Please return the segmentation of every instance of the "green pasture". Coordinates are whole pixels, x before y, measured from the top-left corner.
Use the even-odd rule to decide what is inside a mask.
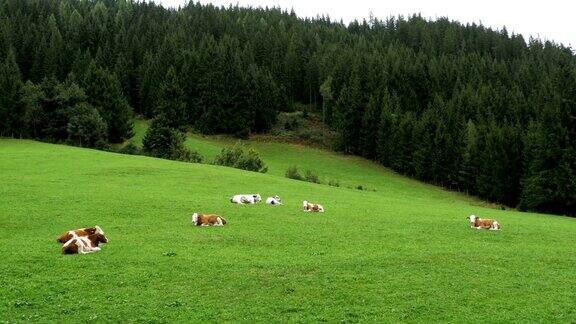
[[[0,139],[0,322],[192,322],[324,322],[576,322],[576,220],[571,218],[492,209],[477,200],[404,178],[366,160],[293,145],[274,143],[252,143],[269,166],[269,173],[263,174],[203,164],[186,163],[21,140]],[[98,253],[83,255],[62,255],[56,237],[66,230],[100,224],[110,241]],[[228,202],[231,194],[254,192],[266,196],[279,194],[285,203],[281,206],[253,205],[237,206]],[[316,171],[323,180],[339,180],[341,188],[286,179],[283,171],[291,165]],[[232,140],[191,136],[186,143],[210,158]],[[193,212],[222,214],[229,222],[226,227],[195,227],[189,223]],[[497,219],[502,225],[502,232],[471,230],[466,217],[470,214]],[[303,213],[301,205],[303,199],[324,204],[324,214]],[[366,191],[351,189],[359,184],[374,190]]]

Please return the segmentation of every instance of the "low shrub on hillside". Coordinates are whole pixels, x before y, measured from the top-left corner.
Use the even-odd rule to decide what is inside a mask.
[[[297,180],[301,181],[305,181],[320,184],[321,182],[317,174],[314,172],[310,170],[306,170],[305,174],[301,175],[297,167],[295,166],[291,166],[286,170],[285,175],[288,178]]]
[[[268,170],[264,162],[260,157],[257,151],[251,148],[246,149],[243,145],[238,143],[231,148],[223,148],[221,152],[216,157],[213,164],[237,168],[249,171],[265,173]]]
[[[339,181],[337,180],[329,180],[328,185],[331,186],[336,187],[340,187]]]
[[[292,131],[296,130],[299,126],[299,124],[298,119],[294,118],[290,119],[289,119],[284,122],[284,130],[288,131]]]
[[[291,141],[313,145],[327,148],[332,146],[332,143],[335,137],[335,134],[329,127],[322,123],[321,117],[315,114],[306,114],[302,111],[290,112],[292,113],[283,112],[278,115],[278,121],[270,132],[271,135],[286,141]]]
[[[123,147],[117,150],[118,153],[132,155],[138,155],[142,153],[139,147],[133,143],[130,142]]]
[[[357,185],[357,186],[353,188],[352,187],[348,187],[351,189],[355,189],[363,191],[374,191],[375,193],[376,189],[371,189],[365,186],[361,185]]]
[[[296,166],[292,166],[288,168],[285,173],[285,177],[292,179],[303,181],[304,179],[304,178],[299,172],[297,167]]]
[[[309,182],[316,183],[321,183],[321,182],[317,174],[310,170],[307,170],[305,176],[305,180]]]
[[[143,152],[148,155],[156,157],[174,160],[199,163],[203,160],[201,155],[188,149],[184,144],[185,136],[182,132],[174,128],[166,126],[161,120],[158,119],[153,121],[143,140]]]

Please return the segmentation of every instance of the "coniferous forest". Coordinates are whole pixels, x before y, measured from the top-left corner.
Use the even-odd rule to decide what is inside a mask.
[[[368,20],[347,25],[323,17],[304,19],[280,9],[221,8],[192,3],[180,9],[166,9],[159,5],[121,0],[3,0],[0,5],[0,135],[63,142],[95,148],[131,138],[133,116],[162,117],[174,129],[192,128],[206,134],[226,133],[239,137],[267,131],[275,123],[278,112],[291,110],[295,102],[307,104],[338,134],[335,150],[367,157],[408,176],[522,209],[576,215],[576,58],[571,48],[473,24],[465,25],[445,19],[430,21],[418,16]]]

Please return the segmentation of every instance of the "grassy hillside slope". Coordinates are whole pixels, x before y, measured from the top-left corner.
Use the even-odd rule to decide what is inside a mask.
[[[330,153],[277,144],[262,144],[261,150],[270,165],[270,174],[259,174],[221,167],[184,163],[19,140],[0,140],[0,320],[81,321],[151,320],[156,321],[434,321],[576,321],[576,275],[576,224],[575,219],[481,208],[467,198],[402,178],[360,159],[339,157]],[[110,240],[101,252],[89,255],[63,256],[55,239],[64,230],[97,224],[103,227]],[[307,161],[324,176],[355,184],[370,184],[377,192],[332,187],[284,179],[282,163],[290,164],[293,150],[300,150],[298,162]],[[239,206],[228,203],[229,195],[247,192],[281,195],[286,204],[282,206]],[[193,211],[221,213],[230,223],[224,228],[200,228],[189,225]],[[496,218],[504,225],[501,232],[470,230],[465,218],[470,213]],[[326,208],[325,214],[310,214],[300,211],[303,198],[321,202]],[[199,140],[207,146],[217,144]]]
[[[194,134],[188,134],[186,144],[189,148],[200,152],[205,158],[206,162],[213,161],[215,156],[225,147],[229,147],[239,142],[256,149],[268,167],[268,172],[265,174],[284,177],[286,170],[292,166],[297,166],[302,175],[306,170],[311,170],[318,174],[323,183],[327,183],[331,180],[339,182],[341,187],[355,188],[360,185],[370,190],[376,190],[381,195],[385,195],[390,198],[415,199],[422,197],[431,198],[452,202],[456,199],[468,200],[476,204],[484,204],[481,200],[455,193],[447,195],[443,189],[422,183],[397,174],[377,164],[357,156],[337,154],[333,152],[299,145],[272,142],[254,141],[240,141],[229,137],[209,136],[205,137]],[[135,135],[132,141],[135,145],[140,146],[148,125],[147,121],[137,120],[135,124]]]

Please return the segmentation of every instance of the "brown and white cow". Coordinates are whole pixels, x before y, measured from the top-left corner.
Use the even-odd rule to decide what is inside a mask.
[[[96,233],[85,236],[80,236],[73,238],[69,240],[63,245],[62,250],[63,254],[85,254],[99,251],[102,249],[99,247],[100,243],[108,243],[108,240],[104,234]]]
[[[314,203],[311,203],[307,201],[303,201],[303,207],[305,212],[324,212],[324,209],[322,205]]]
[[[223,226],[227,223],[226,221],[222,216],[214,214],[202,214],[194,213],[192,216],[192,223],[197,226]]]
[[[471,225],[471,228],[482,229],[496,230],[500,230],[501,226],[500,225],[496,220],[490,219],[483,219],[478,217],[474,215],[469,215],[468,219]]]
[[[69,241],[70,239],[78,237],[86,236],[94,234],[100,234],[104,235],[104,233],[100,227],[98,226],[94,226],[96,227],[84,228],[69,231],[61,235],[57,240],[60,243],[65,243]]]

